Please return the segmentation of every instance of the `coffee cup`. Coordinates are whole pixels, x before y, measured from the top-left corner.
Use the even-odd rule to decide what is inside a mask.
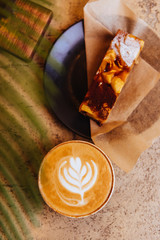
[[[97,212],[107,204],[112,195],[114,189],[115,179],[113,167],[110,160],[100,148],[89,142],[78,140],[73,140],[59,144],[49,151],[42,161],[39,172],[38,185],[42,196],[47,205],[55,211],[63,215],[76,218],[89,216]]]

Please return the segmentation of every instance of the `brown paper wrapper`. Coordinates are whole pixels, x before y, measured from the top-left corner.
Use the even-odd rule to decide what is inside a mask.
[[[102,149],[110,158],[110,159],[126,172],[130,171],[132,169],[141,153],[151,145],[153,139],[160,135],[160,130],[159,126],[160,122],[160,84],[158,81],[160,77],[160,65],[159,61],[160,57],[160,53],[159,48],[160,44],[160,40],[156,33],[142,20],[136,17],[136,15],[126,6],[119,0],[101,0],[97,1],[92,1],[87,3],[84,9],[84,16],[85,38],[87,64],[88,84],[90,84],[113,37],[116,33],[118,29],[124,30],[144,40],[145,41],[145,45],[139,60],[139,64],[134,67],[129,76],[126,83],[109,116],[107,121],[103,126],[99,127],[95,122],[91,120],[91,137],[94,143]]]

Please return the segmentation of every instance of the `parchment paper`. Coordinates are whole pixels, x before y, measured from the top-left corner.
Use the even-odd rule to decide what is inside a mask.
[[[130,171],[135,164],[138,158],[143,151],[151,145],[153,139],[160,135],[160,82],[158,81],[160,77],[160,52],[159,48],[160,44],[160,40],[156,33],[142,20],[136,17],[136,15],[126,6],[119,0],[101,0],[88,2],[84,8],[84,16],[85,38],[87,64],[88,84],[89,86],[111,41],[118,29],[124,30],[144,40],[145,41],[145,45],[139,60],[139,64],[135,66],[131,72],[123,89],[111,112],[107,121],[103,126],[99,127],[95,122],[91,120],[91,137],[94,143],[102,149],[110,158],[115,163],[126,172]]]

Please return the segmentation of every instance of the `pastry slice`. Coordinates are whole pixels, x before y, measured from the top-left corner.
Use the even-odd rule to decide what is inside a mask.
[[[136,63],[140,53],[144,45],[144,41],[138,38],[131,34],[129,34],[121,30],[118,30],[115,36],[111,42],[110,46],[105,55],[98,70],[95,75],[91,85],[89,89],[84,98],[84,99],[79,108],[79,111],[83,114],[88,116],[94,120],[100,125],[106,122],[107,118],[117,99],[122,89],[131,70]]]

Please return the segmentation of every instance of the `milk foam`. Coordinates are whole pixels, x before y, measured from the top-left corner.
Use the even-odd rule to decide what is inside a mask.
[[[98,172],[98,168],[94,161],[92,160],[88,162],[87,161],[82,164],[81,158],[77,157],[74,159],[75,158],[71,157],[70,157],[69,161],[66,160],[62,161],[59,167],[58,172],[58,177],[61,184],[64,188],[72,193],[76,194],[80,194],[81,200],[73,199],[76,201],[71,201],[71,197],[70,199],[66,198],[63,194],[59,192],[59,196],[66,204],[74,206],[80,206],[85,205],[88,201],[84,197],[84,193],[92,188],[95,183],[97,179]]]

